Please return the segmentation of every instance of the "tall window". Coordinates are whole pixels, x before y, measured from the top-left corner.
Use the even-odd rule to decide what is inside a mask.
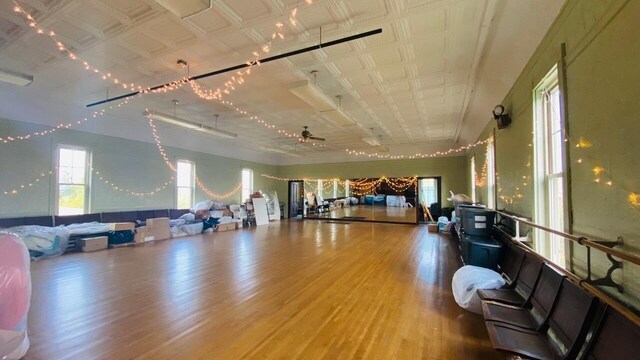
[[[495,165],[495,153],[494,144],[492,141],[487,144],[487,183],[486,181],[488,194],[487,202],[487,206],[492,209],[495,209],[495,198],[496,194],[495,177],[496,179],[495,172],[496,172]]]
[[[333,197],[334,199],[338,197],[338,181],[339,180],[335,179],[333,181]]]
[[[349,180],[345,180],[345,197],[350,197],[350,184]]]
[[[241,177],[242,185],[242,201],[244,201],[248,199],[253,192],[253,171],[249,169],[244,169],[243,168]]]
[[[177,163],[177,207],[180,209],[190,208],[193,204],[194,191],[195,187],[194,185],[195,171],[195,164],[189,161],[179,160]]]
[[[537,223],[555,230],[564,231],[566,213],[564,187],[565,168],[564,159],[564,135],[563,123],[561,115],[560,90],[558,83],[557,69],[555,67],[542,81],[534,91],[535,112],[534,123],[534,167],[535,181],[534,185],[535,197],[535,219]],[[564,247],[564,238],[538,230],[535,234],[536,247],[541,253],[560,265],[564,265],[565,260]]]
[[[471,182],[471,198],[473,202],[476,202],[476,172],[475,157],[472,157],[471,160],[470,168]]]
[[[57,202],[57,215],[74,215],[83,214],[89,211],[89,200],[90,188],[89,183],[90,153],[85,149],[75,147],[61,146],[58,151]]]

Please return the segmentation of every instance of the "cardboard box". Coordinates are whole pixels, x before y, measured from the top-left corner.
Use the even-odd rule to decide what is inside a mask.
[[[137,243],[143,243],[152,241],[159,240],[169,239],[171,235],[169,229],[157,228],[158,227],[150,228],[146,226],[142,227],[136,228],[134,241]]]
[[[158,227],[169,227],[169,218],[167,217],[164,217],[160,218],[155,218],[147,219],[146,222],[146,226],[147,228]]]
[[[237,224],[238,223],[233,222],[229,223],[219,224],[217,228],[217,231],[221,232],[226,231],[236,230],[237,228]]]
[[[134,238],[135,243],[141,243],[145,242],[146,226],[142,226],[135,229],[135,233]]]
[[[85,252],[89,252],[107,249],[108,247],[108,237],[104,236],[99,237],[87,238],[80,239],[81,251]]]
[[[429,223],[428,226],[428,231],[431,233],[438,233],[438,224],[434,223]]]
[[[150,241],[169,239],[171,235],[170,232],[169,222],[169,218],[153,218],[148,220],[147,218],[146,225],[142,231],[140,231],[144,234],[140,237],[145,240],[143,242]]]
[[[133,230],[135,229],[135,223],[129,222],[119,222],[117,223],[111,223],[110,226],[110,230],[114,231]]]

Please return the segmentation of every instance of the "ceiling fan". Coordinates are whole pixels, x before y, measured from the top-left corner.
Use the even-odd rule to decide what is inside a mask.
[[[325,138],[315,137],[313,135],[309,130],[308,132],[308,126],[304,126],[304,129],[302,133],[301,134],[302,139],[300,139],[300,142],[304,142],[307,140],[325,141],[326,140]]]

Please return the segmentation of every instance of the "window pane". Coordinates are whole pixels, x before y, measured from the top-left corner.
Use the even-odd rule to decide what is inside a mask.
[[[75,166],[72,171],[72,183],[75,184],[85,184],[85,171],[84,167],[76,168]]]
[[[86,152],[81,150],[72,150],[73,166],[76,167],[80,167],[84,168],[84,167],[86,163]]]
[[[59,183],[72,183],[72,170],[74,170],[70,167],[60,167],[59,170]]]
[[[59,190],[58,215],[75,215],[84,213],[85,191],[85,187],[81,185],[60,185]]]
[[[191,187],[193,183],[192,178],[192,164],[187,162],[178,162],[177,171],[177,186],[182,187]]]
[[[68,149],[60,149],[59,154],[59,166],[71,166],[73,165],[72,150]]]
[[[243,169],[241,173],[242,191],[242,201],[244,201],[248,199],[250,195],[253,191],[253,174],[252,170],[248,169]]]
[[[192,193],[192,189],[187,187],[188,188],[184,188],[180,187],[182,188],[178,188],[177,199],[177,204],[178,208],[182,209],[189,208],[192,206],[192,199],[191,201]]]

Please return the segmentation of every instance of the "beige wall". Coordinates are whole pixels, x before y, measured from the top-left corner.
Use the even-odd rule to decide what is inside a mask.
[[[52,135],[39,138],[25,142],[17,142],[7,145],[0,145],[0,190],[12,189],[23,183],[33,181],[43,172],[54,171],[54,157],[59,144],[86,147],[92,154],[92,162],[93,168],[104,174],[109,181],[121,187],[138,192],[148,192],[168,181],[173,174],[164,162],[153,144],[69,130],[61,130]],[[260,176],[261,173],[276,173],[278,167],[173,148],[166,148],[167,153],[173,163],[178,159],[189,160],[195,162],[197,175],[211,191],[220,194],[227,193],[239,184],[242,168],[251,168],[254,172],[254,190],[277,190],[280,197],[286,196],[286,185]],[[90,212],[96,212],[141,209],[176,208],[175,183],[152,196],[138,197],[115,191],[93,175],[91,185]],[[50,175],[33,185],[13,196],[0,195],[0,217],[10,217],[24,215],[41,215],[52,214],[55,209],[55,178]],[[42,126],[0,119],[0,136],[44,130]],[[208,197],[196,186],[195,201],[199,201]],[[227,200],[231,202],[239,202],[241,196],[239,192]]]
[[[640,88],[640,1],[608,0],[569,0],[561,13],[503,102],[513,118],[513,124],[507,129],[497,131],[496,143],[498,182],[502,197],[520,193],[523,197],[510,204],[498,198],[498,206],[526,217],[533,217],[534,209],[532,181],[533,171],[532,159],[533,99],[532,90],[561,58],[561,43],[566,44],[566,109],[569,134],[569,169],[572,179],[570,186],[573,203],[573,232],[598,240],[614,241],[621,235],[624,239],[624,246],[619,248],[629,252],[640,253],[640,209],[629,204],[626,198],[632,192],[640,193],[640,166],[638,138],[640,131],[640,103],[638,99]],[[640,308],[640,267],[625,262],[623,270],[618,270],[613,274],[625,287],[625,295],[612,294]],[[581,275],[586,272],[586,254],[582,246],[573,246],[568,266]],[[593,259],[597,278],[604,275],[610,264],[606,258],[596,254]],[[484,148],[478,148],[468,154],[467,161],[475,155],[477,168],[481,169],[485,159]],[[592,170],[597,165],[606,169],[600,183],[595,183]],[[582,137],[593,145],[589,148],[576,148],[575,144]],[[494,125],[492,121],[478,139],[483,139],[491,135]],[[486,202],[486,188],[479,188],[477,192],[481,201]],[[604,185],[606,179],[611,179],[613,186]],[[491,111],[493,104],[487,104],[487,112]],[[611,287],[602,289],[611,292]]]

